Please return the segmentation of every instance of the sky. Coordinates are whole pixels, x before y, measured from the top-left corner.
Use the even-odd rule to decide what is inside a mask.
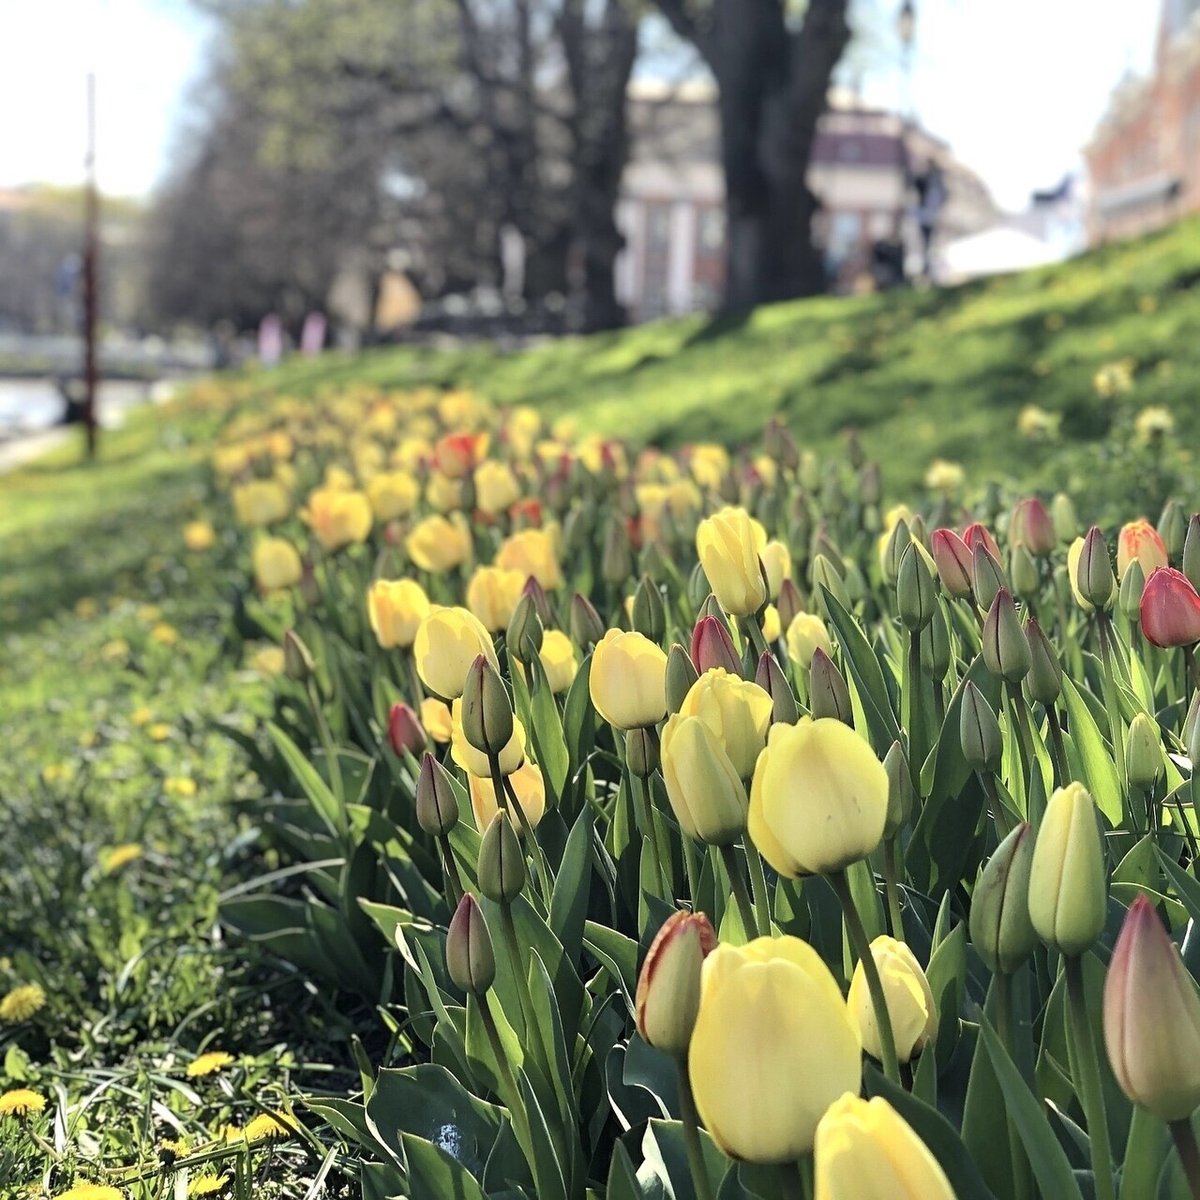
[[[918,12],[910,94],[917,118],[982,175],[1003,208],[1021,208],[1032,190],[1050,188],[1079,163],[1079,152],[1105,109],[1108,94],[1126,71],[1145,72],[1152,63],[1158,0],[915,0]],[[104,191],[128,195],[148,194],[165,171],[189,90],[201,73],[209,26],[187,0],[4,0],[4,38],[0,45],[0,187],[33,181],[72,183],[82,179],[86,72],[97,72],[98,174]],[[905,99],[904,79],[888,60],[886,26],[875,33],[881,47],[865,59],[871,70],[862,87],[867,100],[901,108]],[[875,0],[880,12],[894,0]]]

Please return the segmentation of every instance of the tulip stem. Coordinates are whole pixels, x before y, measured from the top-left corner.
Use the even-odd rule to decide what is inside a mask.
[[[306,690],[328,767],[331,788],[339,803],[338,822],[342,829],[343,837],[346,832],[346,818],[345,807],[346,801],[340,767],[340,761],[333,742],[332,735],[316,690],[314,679],[310,676],[306,682]]]
[[[848,879],[844,871],[835,871],[827,877],[841,905],[851,943],[863,968],[880,1037],[883,1069],[887,1079],[902,1087],[892,1025],[881,980],[868,938],[853,898]]]
[[[519,1004],[522,1013],[526,1043],[540,1050],[539,1026],[512,914],[510,902],[501,902],[500,907],[502,933],[516,984]]]
[[[1056,782],[1058,787],[1065,787],[1070,779],[1070,773],[1061,724],[1054,704],[1050,704],[1045,707],[1050,731],[1056,774]]]
[[[714,1195],[704,1159],[703,1148],[699,1132],[699,1119],[690,1082],[686,1059],[682,1056],[676,1058],[678,1097],[689,1167],[697,1200],[714,1200]]]
[[[537,863],[545,905],[548,913],[553,890],[554,878],[543,850],[535,836],[534,832],[513,785],[508,776],[502,776],[501,780],[510,807],[515,811],[521,828],[527,839]],[[498,761],[493,770],[493,781],[498,767]]]
[[[447,886],[451,894],[454,909],[462,899],[463,891],[461,880],[453,854],[448,835],[442,835],[438,840],[443,858],[443,865]]]
[[[742,630],[754,647],[756,660],[761,659],[762,654],[769,654],[770,652],[761,628],[755,615],[741,618],[740,623]]]
[[[1124,739],[1119,711],[1113,663],[1112,630],[1111,622],[1107,613],[1097,611],[1097,626],[1103,666],[1103,690],[1113,755],[1117,768],[1118,779],[1126,780],[1125,752]]]
[[[1069,955],[1064,958],[1070,1016],[1070,1029],[1074,1040],[1079,1078],[1079,1097],[1086,1115],[1096,1196],[1097,1200],[1116,1200],[1113,1185],[1113,1169],[1107,1120],[1096,1048],[1088,1017],[1082,959],[1080,955]]]
[[[1040,821],[1041,813],[1034,814],[1029,811],[1028,799],[1032,789],[1033,774],[1037,763],[1032,726],[1029,710],[1020,685],[1009,683],[1008,689],[1011,708],[1017,737],[1025,769],[1024,774],[1026,785],[1026,817],[1036,827]]]
[[[661,899],[668,900],[671,889],[667,881],[665,863],[659,845],[649,788],[644,780],[630,769],[628,775],[631,791],[640,822],[645,825],[645,833],[648,838],[658,886],[658,894]]]
[[[1013,1062],[1017,1063],[1016,1042],[1016,1029],[1013,1021],[1012,992],[1012,974],[1001,972],[994,976],[997,1028],[1001,1041]],[[1014,1193],[1017,1200],[1026,1200],[1030,1192],[1029,1166],[1019,1134],[1011,1116],[1006,1110],[1005,1121],[1007,1129]]]
[[[897,880],[896,849],[896,840],[894,836],[887,839],[884,844],[884,873],[885,891],[891,936],[900,941],[905,941]]]
[[[771,913],[770,898],[760,854],[748,835],[743,835],[742,844],[747,860],[753,893],[753,899],[757,917],[757,928],[760,935],[769,937],[771,930]]]
[[[1168,1123],[1170,1132],[1192,1195],[1194,1200],[1200,1200],[1200,1149],[1189,1117]]]
[[[924,741],[922,709],[922,675],[919,630],[909,630],[908,673],[905,683],[906,714],[909,745],[909,757],[914,785],[919,793],[920,788],[919,777],[928,749]]]
[[[737,860],[736,852],[732,844],[724,844],[719,848],[732,888],[746,936],[750,939],[758,935],[758,925],[745,880]]]
[[[1200,690],[1200,663],[1198,663],[1193,645],[1183,646],[1183,652],[1188,674],[1195,689]]]
[[[501,1096],[508,1108],[518,1141],[532,1169],[536,1168],[532,1138],[519,1087],[506,1054],[490,1007],[488,993],[478,996],[478,1009],[493,1055],[496,1059],[500,1084],[509,1094]]]

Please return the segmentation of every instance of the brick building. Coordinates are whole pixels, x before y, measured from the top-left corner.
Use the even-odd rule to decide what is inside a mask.
[[[1148,78],[1125,80],[1114,92],[1107,111],[1085,152],[1092,187],[1087,233],[1092,244],[1134,236],[1168,224],[1182,214],[1200,210],[1200,0],[1163,0],[1154,67]]]

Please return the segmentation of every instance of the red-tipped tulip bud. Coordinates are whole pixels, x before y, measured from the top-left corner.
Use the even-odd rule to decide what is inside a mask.
[[[635,1001],[635,1020],[639,1034],[646,1043],[666,1053],[681,1058],[687,1051],[699,1009],[702,960],[716,947],[717,939],[711,923],[703,913],[676,912],[666,920],[652,942],[639,975]]]
[[[574,593],[570,606],[569,623],[572,640],[583,650],[600,642],[604,637],[606,630],[604,623],[590,601],[580,593]]]
[[[974,553],[976,546],[982,544],[998,563],[1001,559],[1001,553],[995,539],[986,526],[978,521],[967,526],[963,534],[963,540],[967,547]]]
[[[973,554],[956,532],[947,528],[934,529],[931,541],[931,552],[943,587],[948,594],[957,597],[969,596],[972,590]]]
[[[1056,702],[1061,692],[1062,669],[1054,646],[1034,618],[1030,618],[1025,624],[1025,634],[1029,645],[1031,666],[1025,681],[1025,687],[1030,699],[1048,706]]]
[[[1178,561],[1183,549],[1188,530],[1188,517],[1182,505],[1176,499],[1170,499],[1165,504],[1157,526],[1157,531],[1168,555],[1169,561]]]
[[[772,706],[771,724],[793,724],[799,719],[799,711],[795,697],[782,669],[772,654],[765,652],[760,656],[754,681],[772,697]]]
[[[967,680],[964,685],[960,716],[960,739],[962,752],[967,763],[973,770],[984,772],[994,772],[999,769],[1002,756],[1003,744],[997,717],[986,699],[973,682]]]
[[[853,712],[848,688],[844,678],[836,665],[823,649],[817,648],[812,657],[810,671],[810,708],[813,719],[834,718],[853,727]]]
[[[431,753],[425,752],[422,756],[416,791],[415,805],[417,821],[422,830],[431,836],[442,837],[448,834],[458,823],[458,805],[451,779],[446,771]]]
[[[1141,598],[1145,587],[1146,578],[1140,562],[1135,559],[1129,565],[1121,578],[1118,591],[1118,606],[1124,615],[1132,621],[1140,619]]]
[[[1129,910],[1115,945],[1104,986],[1103,1019],[1105,1045],[1115,1078],[1125,1095],[1134,1103],[1169,1123],[1189,1118],[1200,1103],[1200,1002],[1195,983],[1147,897],[1139,894]]]
[[[472,893],[465,893],[462,898],[448,926],[445,949],[447,971],[452,981],[465,992],[480,996],[486,993],[493,984],[497,972],[491,938],[483,912]]]
[[[481,654],[476,657],[468,671],[463,692],[461,714],[463,733],[468,744],[481,753],[499,756],[513,736],[513,711],[505,686],[495,667]]]
[[[406,754],[417,755],[427,747],[427,737],[416,712],[407,703],[395,703],[389,713],[388,730],[389,742],[394,753],[399,756]]]
[[[888,796],[888,810],[884,833],[884,839],[893,837],[911,818],[915,805],[915,795],[909,765],[900,742],[895,741],[884,759],[884,766],[888,774],[889,789]]]
[[[666,634],[666,615],[661,593],[658,587],[647,574],[642,576],[634,595],[631,620],[632,628],[655,643],[661,643]]]
[[[969,921],[970,939],[985,964],[993,973],[1008,974],[1015,972],[1032,954],[1039,941],[1029,915],[1028,898],[1034,839],[1030,825],[1022,823],[1010,832],[983,867],[973,893]]]
[[[1154,645],[1165,648],[1193,645],[1200,640],[1200,595],[1183,572],[1168,567],[1155,570],[1145,585],[1140,606],[1140,621],[1143,634]]]
[[[477,868],[478,886],[483,895],[498,903],[511,903],[519,894],[524,886],[527,873],[525,859],[518,835],[506,810],[499,809],[484,832],[480,845]]]
[[[985,619],[982,632],[982,653],[989,671],[1012,684],[1020,683],[1031,668],[1031,651],[1011,595],[1007,589],[1001,588],[997,593]]]
[[[1193,513],[1189,519],[1187,532],[1182,553],[1182,570],[1194,587],[1200,590],[1200,513]]]
[[[679,711],[688,692],[699,676],[687,651],[680,643],[674,643],[668,653],[665,681],[668,715]]]
[[[785,578],[781,585],[776,607],[780,618],[781,626],[785,631],[789,626],[797,613],[804,611],[801,593],[792,578]]]
[[[691,642],[691,657],[699,675],[713,668],[721,668],[735,675],[741,675],[741,663],[735,650],[729,629],[721,619],[707,615],[694,626]]]
[[[984,611],[990,608],[998,591],[1007,586],[1007,579],[998,558],[991,553],[982,541],[977,541],[972,551],[972,578],[973,590],[977,606]]]
[[[553,624],[553,615],[549,600],[544,589],[536,577],[530,576],[523,587],[521,595],[529,598],[543,626],[549,626]]]
[[[1010,541],[1015,545],[1025,547],[1031,555],[1040,557],[1050,554],[1057,544],[1057,535],[1052,517],[1043,502],[1036,497],[1019,500],[1013,511],[1010,523]]]
[[[897,611],[901,621],[909,631],[921,631],[932,619],[937,603],[937,587],[925,552],[914,543],[910,542],[900,561],[898,578],[896,583]]]

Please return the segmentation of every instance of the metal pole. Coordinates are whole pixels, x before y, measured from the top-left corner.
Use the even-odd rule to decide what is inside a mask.
[[[96,181],[95,110],[95,74],[90,72],[87,79],[87,134],[83,271],[84,404],[83,413],[88,458],[95,458],[97,441],[97,350],[96,343],[97,309],[98,213],[99,205]]]

